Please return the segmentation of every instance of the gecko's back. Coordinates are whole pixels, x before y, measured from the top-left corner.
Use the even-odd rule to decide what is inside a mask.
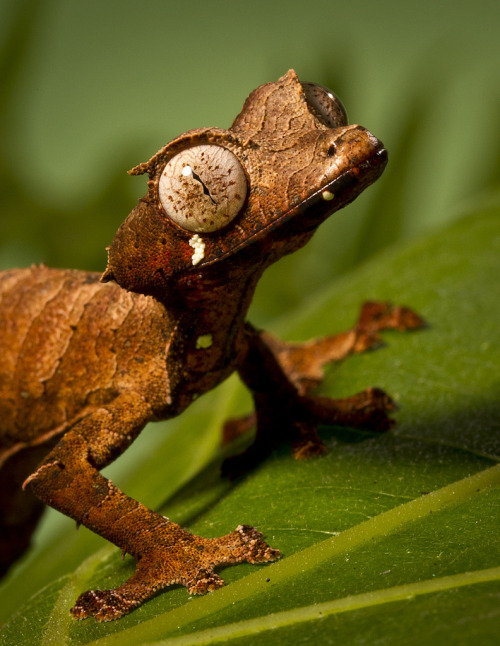
[[[16,447],[45,443],[100,406],[107,403],[132,386],[146,372],[149,359],[161,363],[162,326],[168,328],[164,311],[152,298],[126,292],[114,283],[99,283],[99,274],[80,271],[49,269],[42,265],[0,273],[0,416],[0,465],[3,456],[16,451]],[[139,328],[145,331],[143,336],[136,333]]]

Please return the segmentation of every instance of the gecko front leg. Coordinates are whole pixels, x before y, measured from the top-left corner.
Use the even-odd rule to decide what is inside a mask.
[[[263,457],[275,444],[277,440],[284,439],[292,443],[294,456],[298,459],[305,459],[324,453],[326,449],[317,433],[317,426],[321,424],[338,425],[375,431],[386,431],[394,424],[389,414],[395,407],[389,395],[379,388],[369,388],[350,397],[339,399],[310,395],[311,391],[323,380],[325,364],[344,359],[350,355],[376,348],[381,342],[380,331],[391,329],[404,331],[423,327],[425,323],[419,315],[407,307],[396,307],[384,302],[368,302],[363,305],[356,325],[345,332],[302,343],[286,343],[267,333],[258,331],[248,324],[249,352],[239,371],[242,379],[252,392],[256,412],[238,420],[230,420],[225,427],[225,437],[229,439],[256,425],[257,431],[255,442],[244,454],[228,460],[225,470],[229,473],[238,473]]]
[[[99,621],[108,621],[124,615],[163,588],[175,584],[185,585],[191,594],[200,594],[221,586],[224,582],[213,570],[218,565],[247,561],[252,563],[270,561],[279,558],[279,552],[270,548],[262,539],[262,535],[252,527],[239,525],[233,532],[219,538],[205,539],[192,534],[167,518],[151,510],[124,494],[98,471],[126,448],[153,415],[149,404],[139,395],[130,392],[116,398],[112,403],[99,409],[69,430],[25,483],[40,499],[117,545],[125,553],[130,553],[137,561],[136,571],[125,583],[112,590],[92,590],[81,594],[71,612],[77,618],[82,619],[93,615]]]
[[[387,330],[407,331],[422,328],[425,324],[424,320],[410,308],[403,306],[394,306],[388,302],[367,301],[363,305],[355,325],[347,331],[302,343],[288,343],[264,333],[264,338],[278,360],[287,376],[296,386],[301,394],[307,394],[320,384],[324,377],[324,366],[333,362],[339,362],[351,355],[375,349],[381,344],[380,332]]]

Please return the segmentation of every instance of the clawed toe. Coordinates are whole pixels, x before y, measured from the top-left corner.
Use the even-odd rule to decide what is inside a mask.
[[[77,619],[83,619],[94,616],[97,622],[114,620],[128,613],[137,604],[129,602],[115,590],[89,590],[79,596],[75,605],[71,610],[71,614]]]
[[[236,549],[236,555],[238,559],[244,560],[250,563],[254,563],[274,561],[280,558],[281,554],[279,550],[271,548],[263,539],[263,534],[254,527],[249,525],[239,525],[234,532],[239,535],[242,544],[240,554]]]
[[[212,571],[204,569],[197,572],[196,576],[185,584],[189,594],[193,594],[200,595],[210,591],[213,591],[224,585],[223,579]]]

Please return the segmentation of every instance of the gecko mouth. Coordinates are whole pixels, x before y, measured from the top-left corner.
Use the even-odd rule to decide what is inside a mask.
[[[384,169],[388,158],[387,152],[380,142],[380,147],[356,165],[348,168],[335,178],[324,185],[305,199],[262,228],[250,235],[244,240],[225,250],[221,250],[216,256],[201,262],[198,267],[207,266],[220,261],[257,242],[275,230],[285,237],[294,233],[307,234],[314,230],[333,213],[351,202],[380,176]]]
[[[301,227],[301,231],[306,232],[316,227],[334,212],[342,208],[354,200],[361,192],[375,181],[382,173],[387,163],[388,157],[386,149],[382,147],[368,158],[351,168],[347,169],[337,177],[309,196],[293,209],[286,213],[279,221],[288,220],[297,215],[303,215],[307,213],[307,218]]]

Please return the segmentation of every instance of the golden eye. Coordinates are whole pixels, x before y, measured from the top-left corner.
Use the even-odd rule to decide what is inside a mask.
[[[247,192],[247,182],[244,170],[237,157],[230,151],[218,145],[198,145],[178,153],[164,167],[159,182],[159,197],[165,213],[177,224],[185,230],[200,233],[206,233],[216,231],[224,227],[234,219],[243,206]]]
[[[347,125],[348,121],[345,109],[339,98],[331,91],[323,86],[312,83],[302,83],[302,87],[306,96],[307,101],[312,111],[319,120],[325,125],[331,128],[335,128]]]

